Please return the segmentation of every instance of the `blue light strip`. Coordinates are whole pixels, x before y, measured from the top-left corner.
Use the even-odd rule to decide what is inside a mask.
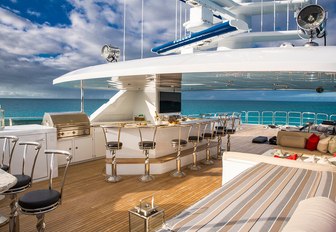
[[[159,46],[152,48],[151,51],[158,54],[161,54],[177,48],[185,46],[193,43],[213,37],[223,34],[235,31],[237,30],[237,28],[230,25],[228,20],[225,22],[221,23],[213,26],[204,30],[194,33],[187,37],[180,39],[182,40],[177,40],[171,41]]]

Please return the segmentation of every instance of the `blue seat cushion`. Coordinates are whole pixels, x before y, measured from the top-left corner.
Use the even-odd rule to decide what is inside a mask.
[[[214,134],[213,133],[209,133],[207,132],[203,134],[204,138],[210,138],[214,137]]]
[[[143,142],[139,142],[139,148],[142,149],[154,149],[156,145],[156,142],[150,141],[141,141]]]
[[[119,143],[116,141],[109,141],[111,142],[107,142],[107,147],[113,149],[121,149],[123,144],[120,142]]]
[[[203,138],[202,137],[194,136],[189,136],[188,140],[191,141],[202,141]]]
[[[31,180],[31,177],[26,175],[14,175],[17,179],[17,183],[9,190],[11,190],[19,188],[26,186],[28,187],[29,184]]]
[[[55,190],[51,189],[45,189],[41,190],[36,190],[25,194],[21,197],[20,198],[18,202],[19,206],[23,208],[24,209],[36,209],[48,207],[58,202],[61,196],[59,192]]]
[[[173,139],[171,142],[173,146],[176,145],[176,147],[179,143],[179,140],[177,139]],[[181,138],[180,143],[180,145],[183,146],[187,145],[188,142],[186,140],[182,140]]]

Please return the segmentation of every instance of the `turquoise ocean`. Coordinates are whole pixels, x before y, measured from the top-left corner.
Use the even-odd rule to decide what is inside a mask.
[[[262,112],[263,111],[285,111],[304,112],[323,113],[329,115],[336,114],[336,102],[310,102],[278,101],[262,101],[240,100],[182,100],[182,114],[186,115],[204,113],[229,112],[256,111]],[[28,117],[36,117],[37,121],[41,119],[45,112],[57,112],[80,111],[80,99],[18,99],[0,98],[0,104],[5,111],[5,118]],[[107,99],[85,99],[85,112],[89,115],[91,114],[103,104],[109,100]]]

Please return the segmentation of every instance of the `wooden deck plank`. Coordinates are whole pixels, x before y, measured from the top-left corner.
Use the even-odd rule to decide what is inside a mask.
[[[128,210],[137,205],[140,199],[155,194],[156,203],[165,210],[166,218],[170,218],[179,213],[194,203],[201,199],[221,186],[221,179],[222,172],[221,161],[216,161],[214,166],[202,166],[202,170],[198,172],[183,169],[188,175],[184,178],[172,178],[169,173],[159,175],[155,175],[156,179],[149,183],[142,183],[138,181],[138,176],[124,176],[121,182],[112,184],[104,181],[104,176],[105,159],[102,159],[70,166],[64,191],[64,200],[62,205],[57,209],[52,212],[46,214],[47,231],[52,232],[85,231],[114,231],[128,231]],[[250,140],[258,135],[272,136],[276,134],[276,130],[272,129],[266,129],[260,126],[247,126],[243,125],[243,129],[231,136],[231,151],[235,151],[257,153],[262,153],[271,148],[269,144],[252,144]],[[30,232],[35,231],[35,216],[20,215],[21,232]],[[0,201],[0,212],[5,213],[9,213],[9,200],[7,199]],[[34,184],[31,190],[43,188],[47,186],[47,182],[40,182]],[[8,225],[4,227],[0,227],[0,231],[8,231]],[[59,177],[54,183],[59,184]],[[225,137],[223,143],[226,144]]]

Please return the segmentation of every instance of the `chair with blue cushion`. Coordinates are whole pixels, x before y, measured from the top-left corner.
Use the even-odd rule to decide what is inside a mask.
[[[222,151],[224,150],[222,147],[222,137],[226,137],[225,136],[227,133],[227,116],[228,115],[219,113],[218,115],[217,113],[218,121],[217,126],[215,126],[215,133],[217,137],[217,153],[215,157],[215,159],[220,160],[222,159]]]
[[[57,208],[62,202],[63,190],[68,167],[71,161],[72,155],[68,151],[56,150],[45,150],[45,154],[49,156],[48,158],[49,162],[49,184],[48,188],[44,189],[37,190],[29,192],[20,197],[18,201],[18,205],[20,210],[23,214],[31,215],[35,215],[37,219],[36,227],[37,231],[45,231],[45,220],[44,222],[45,213],[49,212]],[[53,187],[54,168],[55,164],[55,155],[60,156],[65,156],[67,162],[64,171],[59,191]]]
[[[20,165],[22,168],[20,173],[12,173],[17,179],[17,183],[7,191],[2,194],[10,196],[10,206],[9,225],[10,231],[19,231],[19,220],[17,206],[17,194],[26,190],[32,186],[32,183],[35,165],[41,146],[38,142],[19,142],[19,146],[23,146],[22,159],[22,165]],[[25,168],[25,164],[30,161],[28,159],[32,159],[32,167],[30,171]],[[17,152],[16,155],[20,155],[22,154]],[[13,168],[9,169],[13,172]],[[21,157],[18,158],[21,159]]]
[[[138,179],[142,182],[148,182],[153,180],[155,176],[150,175],[150,167],[149,150],[151,150],[155,149],[156,145],[156,138],[157,126],[153,125],[154,126],[139,126],[138,129],[139,129],[140,141],[138,144],[139,145],[139,149],[143,150],[145,154],[145,173]],[[147,132],[147,136],[143,134],[146,130]],[[143,139],[146,138],[148,139]]]
[[[10,166],[11,161],[13,152],[15,147],[18,140],[18,137],[14,136],[0,136],[0,140],[3,140],[3,144],[2,151],[0,167],[3,170],[7,172],[9,172]],[[9,153],[8,151],[9,156],[7,158],[5,155],[8,149]],[[9,161],[8,162],[8,164],[5,164],[5,160]]]
[[[188,143],[187,139],[189,138],[190,133],[191,129],[191,125],[187,125],[189,124],[185,125],[177,125],[178,129],[178,137],[177,139],[173,139],[171,142],[172,147],[175,148],[176,152],[177,152],[176,157],[176,170],[171,173],[172,176],[174,177],[178,177],[180,178],[185,176],[186,174],[181,170],[182,166],[181,161],[181,153],[182,147],[186,147]]]
[[[206,126],[204,130],[203,137],[207,142],[206,151],[206,159],[202,161],[203,164],[208,165],[213,165],[214,163],[212,159],[211,160],[210,148],[211,140],[215,139],[215,127],[216,121],[210,121],[206,123]]]
[[[117,175],[117,164],[116,151],[122,149],[123,144],[120,140],[122,125],[116,124],[114,125],[103,125],[101,126],[103,130],[105,138],[106,150],[108,150],[110,154],[111,158],[111,175],[107,175],[105,180],[110,183],[114,183],[118,182],[122,179],[121,177]]]
[[[201,135],[201,129],[204,129],[205,125],[204,123],[194,123],[192,127],[192,134],[194,135],[190,135],[188,138],[188,142],[191,142],[193,145],[193,154],[192,152],[193,158],[193,162],[189,167],[190,170],[198,171],[202,169],[201,168],[197,163],[197,149],[198,145],[203,139],[203,132]]]

